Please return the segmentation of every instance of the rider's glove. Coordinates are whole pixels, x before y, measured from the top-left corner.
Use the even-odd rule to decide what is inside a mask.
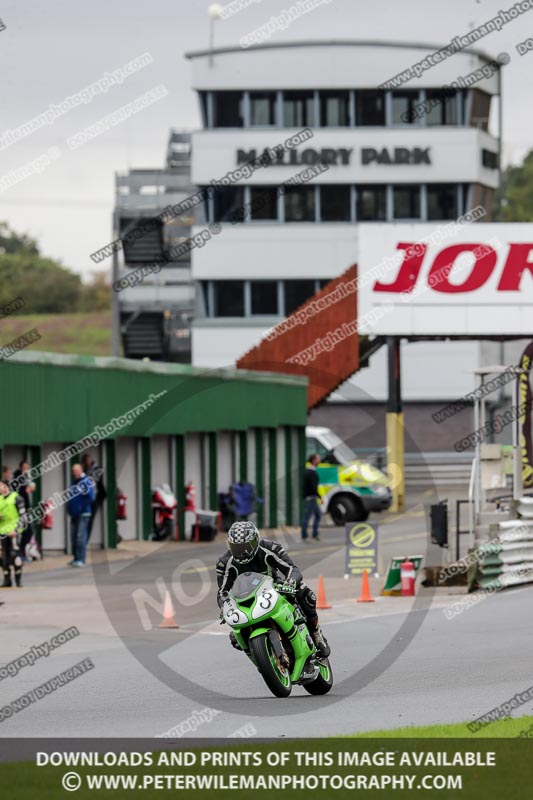
[[[280,593],[285,594],[292,595],[296,594],[297,589],[296,584],[296,579],[287,579],[282,582],[275,585],[275,587]]]
[[[229,592],[222,592],[224,593],[219,593],[218,602],[220,610],[220,614],[219,616],[221,625],[225,623],[223,607],[225,601],[229,596]]]
[[[223,606],[225,602],[229,596],[229,592],[225,591],[226,592],[219,592],[218,595],[217,600],[220,610]]]

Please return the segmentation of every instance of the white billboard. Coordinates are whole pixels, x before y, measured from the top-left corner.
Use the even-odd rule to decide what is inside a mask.
[[[481,223],[460,225],[454,222],[446,224],[360,224],[359,229],[359,246],[358,315],[360,333],[372,335],[441,335],[456,336],[533,335],[533,225],[522,223]]]

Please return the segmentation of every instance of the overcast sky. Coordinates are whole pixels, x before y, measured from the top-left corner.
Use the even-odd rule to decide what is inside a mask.
[[[190,63],[183,57],[186,51],[206,48],[208,41],[208,3],[201,0],[93,0],[89,3],[73,0],[4,0],[0,13],[5,29],[0,32],[0,62],[2,89],[0,141],[4,132],[20,125],[126,63],[148,51],[154,61],[85,105],[79,105],[29,136],[0,151],[0,218],[37,239],[44,254],[61,260],[64,265],[85,275],[95,267],[88,254],[110,240],[115,170],[163,166],[169,127],[194,128],[200,126],[196,97],[190,88]],[[341,38],[422,41],[443,44],[514,4],[508,0],[331,0],[274,34],[270,41],[322,38]],[[504,163],[518,163],[533,145],[533,111],[532,96],[533,52],[519,58],[515,45],[533,33],[533,10],[483,39],[482,48],[493,56],[505,50],[512,56],[504,71]],[[216,21],[216,45],[237,44],[241,37],[290,6],[294,0],[259,0],[230,19]],[[108,131],[70,152],[66,139],[162,83],[169,94]],[[43,171],[5,189],[2,177],[49,152],[50,147],[55,157]]]

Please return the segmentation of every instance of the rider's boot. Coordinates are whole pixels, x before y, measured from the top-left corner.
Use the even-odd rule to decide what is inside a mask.
[[[319,655],[319,656],[323,657],[327,657],[331,654],[331,649],[317,621],[316,626],[311,630],[311,634]]]
[[[238,650],[242,652],[242,648],[239,644],[233,632],[232,631],[229,635],[230,641],[233,647]]]
[[[22,561],[20,555],[17,554],[14,560],[14,570],[15,582],[17,587],[22,587]]]
[[[2,586],[4,588],[8,588],[12,587],[11,572],[10,568],[4,568],[4,580]]]

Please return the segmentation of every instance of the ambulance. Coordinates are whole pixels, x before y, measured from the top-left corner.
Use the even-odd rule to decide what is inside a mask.
[[[322,510],[330,515],[335,525],[343,525],[348,521],[363,521],[367,519],[370,512],[386,511],[392,504],[392,496],[389,477],[374,465],[362,459],[329,428],[323,427],[307,426],[306,431],[306,459],[315,452],[322,458],[317,468],[319,479],[319,490],[322,500]]]

